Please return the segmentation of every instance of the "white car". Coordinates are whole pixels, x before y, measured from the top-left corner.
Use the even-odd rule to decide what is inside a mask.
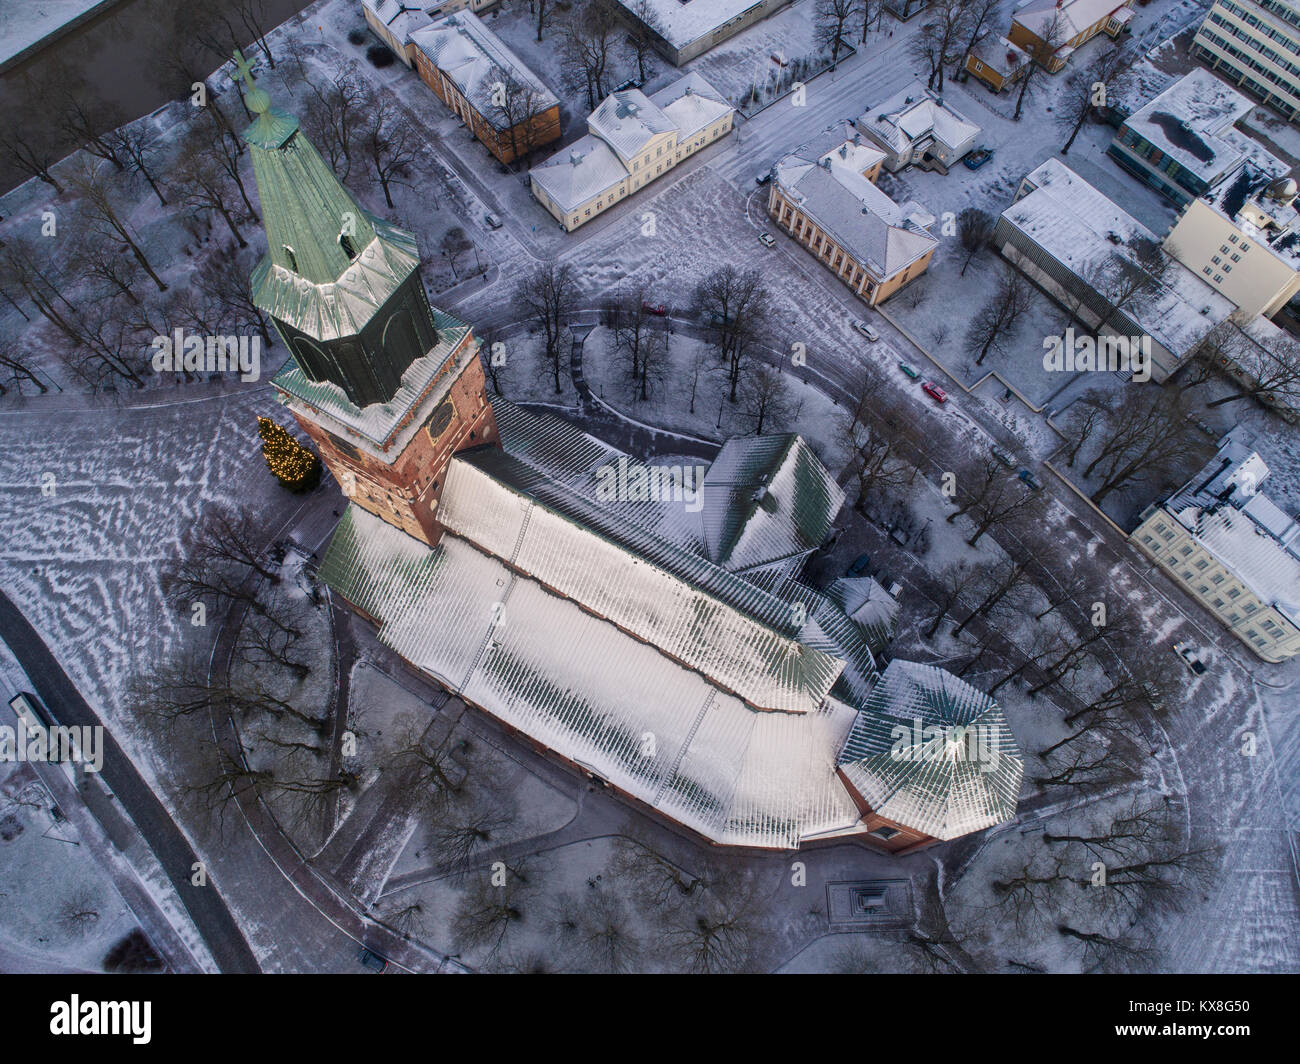
[[[491,229],[500,229],[503,224],[499,217],[490,213],[486,215],[484,220],[486,225]]]
[[[871,342],[874,343],[879,341],[880,337],[879,333],[867,322],[860,320],[854,320],[853,327]]]
[[[775,239],[769,232],[762,232],[758,238],[761,244],[767,248],[771,248],[775,247]]]

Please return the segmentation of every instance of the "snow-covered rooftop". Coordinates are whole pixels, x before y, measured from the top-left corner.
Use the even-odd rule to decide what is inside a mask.
[[[788,197],[857,260],[869,266],[878,278],[892,277],[935,247],[938,242],[926,229],[935,219],[917,203],[896,204],[863,174],[881,158],[880,153],[870,147],[849,140],[823,154],[810,156],[804,148],[781,159],[775,166],[775,180]]]
[[[978,136],[981,128],[942,100],[937,94],[929,91],[921,81],[917,80],[881,103],[868,108],[858,120],[858,128],[896,153],[906,151],[917,141],[929,136],[952,148],[956,148]]]
[[[1272,605],[1296,624],[1300,624],[1300,524],[1260,491],[1270,472],[1263,460],[1234,433],[1225,437],[1212,461],[1164,505],[1167,510],[1263,601]]]
[[[940,839],[949,839],[1001,823],[1014,817],[1023,775],[1023,761],[1001,707],[988,695],[938,667],[897,660],[891,662],[859,715],[839,757],[840,769],[874,812]]]
[[[1060,161],[1052,157],[1026,176],[1023,187],[1031,189],[1002,213],[1002,219],[1020,231],[1090,287],[1115,255],[1133,261],[1132,246],[1142,239],[1159,245],[1157,236]],[[1179,359],[1192,352],[1211,330],[1228,318],[1236,308],[1232,302],[1182,264],[1171,260],[1152,291],[1137,304],[1122,309],[1140,328]]]
[[[1017,22],[1032,32],[1042,40],[1047,41],[1055,20],[1057,28],[1055,36],[1057,43],[1063,45],[1102,19],[1126,7],[1132,0],[1026,0],[1013,12],[1013,22]],[[1063,54],[1067,49],[1058,49],[1058,54]]]
[[[691,72],[648,98],[637,90],[618,91],[605,98],[588,119],[589,133],[531,169],[530,179],[566,212],[614,188],[630,177],[629,162],[656,136],[673,132],[679,145],[733,109],[702,76]]]
[[[410,41],[412,33],[430,25],[432,19],[423,8],[406,4],[400,0],[362,0],[363,7],[373,13],[382,24],[404,45]]]
[[[738,18],[759,4],[762,0],[645,0],[653,19],[655,30],[675,48],[679,50]],[[635,17],[641,0],[615,0]]]
[[[1256,106],[1253,101],[1203,68],[1196,68],[1184,76],[1128,118],[1121,129],[1130,129],[1188,171],[1213,184],[1248,158],[1254,158],[1260,167],[1280,173],[1285,172],[1286,166],[1249,137],[1235,129],[1234,124]]]
[[[1028,53],[1005,37],[993,35],[989,35],[976,43],[969,51],[976,59],[1004,76],[1008,76],[1026,64],[1029,60]]]
[[[1293,270],[1300,270],[1300,214],[1297,210],[1296,181],[1272,171],[1260,169],[1248,161],[1236,174],[1203,197],[1205,202],[1248,233],[1255,244],[1265,246]]]
[[[411,33],[411,40],[420,51],[453,82],[461,93],[487,121],[501,129],[508,120],[500,107],[493,103],[494,85],[511,82],[530,87],[535,94],[534,105],[536,112],[558,105],[558,100],[527,66],[472,12],[465,10],[450,15]]]

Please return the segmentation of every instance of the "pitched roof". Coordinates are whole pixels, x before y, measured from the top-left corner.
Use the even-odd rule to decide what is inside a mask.
[[[659,135],[677,130],[677,124],[659,107],[638,90],[632,89],[615,92],[606,97],[588,117],[587,124],[590,131],[608,144],[625,163],[641,153],[649,142]]]
[[[858,128],[896,153],[905,152],[917,141],[930,135],[949,147],[956,148],[978,136],[981,128],[942,100],[938,95],[926,89],[922,82],[916,80],[880,104],[869,107],[857,121]]]
[[[726,443],[706,474],[703,492],[705,538],[711,560],[733,571],[754,568],[795,555],[803,557],[824,542],[844,501],[844,493],[801,436],[792,434],[731,439]]]
[[[531,70],[472,12],[465,10],[449,15],[411,34],[412,43],[441,71],[454,83],[459,91],[494,128],[504,129],[508,119],[493,101],[495,85],[510,80],[529,87],[535,92],[535,110],[541,111],[557,105],[559,101]]]
[[[1042,40],[1046,41],[1054,19],[1058,19],[1057,44],[1062,45],[1097,22],[1127,5],[1128,0],[1026,0],[1013,13],[1012,19],[1031,31]]]
[[[1001,708],[991,697],[940,668],[896,659],[891,663],[861,709],[838,760],[839,767],[873,811],[889,819],[939,839],[949,839],[1003,822],[1014,817],[1023,774],[1023,761]]]
[[[380,641],[466,699],[655,808],[720,843],[787,849],[811,835],[852,830],[858,812],[834,772],[834,756],[853,720],[853,710],[830,698],[809,714],[758,713],[691,670],[457,536],[448,534],[433,550],[355,506],[348,507],[321,566],[322,580],[380,622]],[[557,632],[564,633],[563,652],[557,652]]]
[[[800,151],[784,157],[775,166],[775,180],[797,205],[857,260],[869,266],[879,278],[893,277],[939,244],[924,228],[934,220],[913,202],[900,207],[861,173],[853,153],[844,159],[834,150],[812,160]]]
[[[431,18],[423,8],[407,4],[399,0],[362,0],[363,6],[375,14],[379,21],[404,45],[408,43],[413,32],[430,24]]]

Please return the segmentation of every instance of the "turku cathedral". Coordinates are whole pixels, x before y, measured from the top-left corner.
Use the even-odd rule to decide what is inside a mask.
[[[728,441],[705,473],[697,507],[676,498],[609,498],[609,470],[637,462],[559,418],[532,413],[488,393],[472,326],[431,305],[422,284],[415,236],[364,211],[289,116],[249,79],[246,102],[255,118],[243,135],[251,151],[269,247],[250,280],[256,303],[272,317],[292,356],[273,381],[280,400],[312,440],[349,501],[321,564],[321,577],[407,662],[553,757],[715,844],[787,850],[813,839],[853,838],[900,853],[995,825],[1014,817],[1024,766],[1001,708],[992,698],[937,667],[886,658],[897,604],[870,578],[843,578],[821,591],[797,579],[809,557],[827,538],[845,497],[831,474],[799,435],[749,437]]]

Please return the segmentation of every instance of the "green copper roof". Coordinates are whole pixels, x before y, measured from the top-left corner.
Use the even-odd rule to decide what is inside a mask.
[[[348,270],[359,251],[369,245],[376,235],[370,219],[303,134],[295,129],[283,143],[277,143],[271,127],[281,123],[272,110],[262,113],[244,133],[250,147],[272,262],[315,285],[335,283]],[[257,142],[263,132],[270,136],[265,145]],[[345,248],[345,240],[354,249],[351,255]]]

